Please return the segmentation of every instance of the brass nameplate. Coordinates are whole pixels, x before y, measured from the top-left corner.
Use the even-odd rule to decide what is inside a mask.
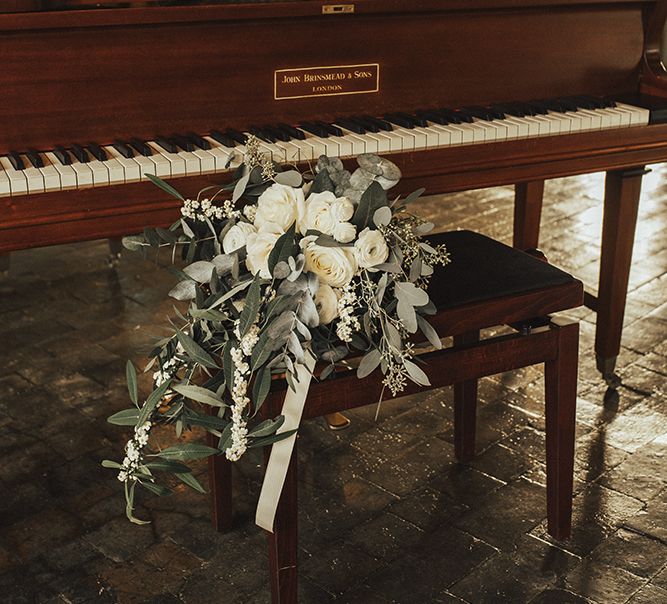
[[[274,74],[274,99],[279,100],[313,97],[373,93],[379,91],[379,63],[368,64],[297,68],[276,70]]]

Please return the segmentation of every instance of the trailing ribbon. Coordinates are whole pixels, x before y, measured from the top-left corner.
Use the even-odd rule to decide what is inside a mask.
[[[275,516],[291,458],[297,433],[289,437],[273,444],[266,470],[261,490],[256,513],[256,524],[269,532],[273,532]],[[314,356],[307,352],[305,356],[305,364],[295,364],[296,376],[294,382],[295,390],[288,388],[283,405],[281,414],[286,418],[277,433],[298,429],[307,397],[316,360]]]

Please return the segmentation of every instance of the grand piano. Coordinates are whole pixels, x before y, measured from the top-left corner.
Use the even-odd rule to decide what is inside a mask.
[[[178,205],[147,181],[146,174],[157,174],[190,195],[213,183],[224,183],[241,158],[247,133],[259,136],[265,151],[277,159],[306,164],[324,153],[348,158],[364,151],[387,155],[404,170],[403,189],[425,186],[430,194],[509,184],[516,184],[514,244],[519,248],[537,247],[544,179],[607,170],[600,280],[597,298],[587,295],[587,304],[598,312],[596,351],[599,369],[612,387],[617,385],[614,368],[619,349],[641,180],[645,164],[667,160],[666,75],[660,57],[660,41],[667,11],[667,2],[651,0],[359,0],[341,3],[315,1],[167,1],[11,0],[0,3],[0,253],[31,247],[134,233],[147,225],[166,225],[178,217]]]

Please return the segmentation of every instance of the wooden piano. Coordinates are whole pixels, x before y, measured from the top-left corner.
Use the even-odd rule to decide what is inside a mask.
[[[319,1],[166,1],[12,0],[0,3],[0,253],[34,246],[125,235],[148,225],[165,225],[178,217],[178,206],[144,178],[146,173],[157,173],[190,195],[207,185],[223,182],[242,154],[245,132],[258,133],[266,150],[281,160],[311,161],[323,153],[348,157],[368,150],[386,155],[402,167],[405,190],[424,185],[430,194],[516,183],[515,246],[537,247],[544,179],[607,170],[599,296],[587,301],[598,313],[596,351],[600,370],[613,386],[615,360],[618,355],[642,173],[645,164],[667,160],[667,127],[659,98],[667,92],[659,48],[667,2],[651,0],[353,0],[339,4]]]

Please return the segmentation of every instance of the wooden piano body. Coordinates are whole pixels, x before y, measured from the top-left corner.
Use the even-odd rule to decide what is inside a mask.
[[[102,144],[129,137],[149,138],[166,131],[207,133],[228,126],[240,129],[257,123],[329,120],[341,115],[366,114],[578,95],[664,94],[663,66],[659,58],[659,44],[666,13],[666,2],[651,0],[358,0],[342,4],[308,0],[284,2],[124,2],[97,2],[103,8],[91,9],[87,0],[13,0],[0,10],[0,156],[14,149],[53,149],[54,145],[93,141]],[[667,123],[639,127],[391,154],[404,172],[404,190],[425,186],[430,194],[517,183],[515,243],[524,248],[537,245],[543,179],[603,170],[608,171],[599,301],[588,300],[600,310],[597,349],[601,369],[610,377],[619,346],[642,166],[667,159]],[[179,215],[177,205],[149,182],[0,198],[0,252],[45,245],[133,233],[148,225],[165,225]],[[377,91],[277,99],[276,72],[287,68],[378,66]],[[190,196],[205,186],[226,181],[224,175],[183,177],[173,184]]]

